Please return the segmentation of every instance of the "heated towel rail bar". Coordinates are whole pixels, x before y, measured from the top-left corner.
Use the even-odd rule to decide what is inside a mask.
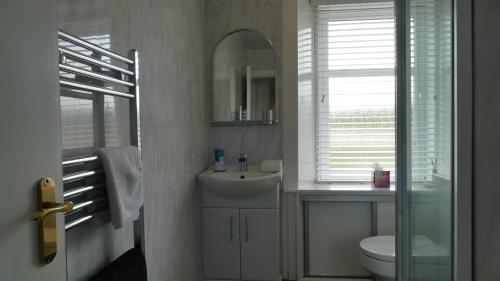
[[[59,62],[60,84],[61,88],[91,95],[106,95],[128,99],[129,105],[130,145],[140,147],[139,129],[140,125],[139,112],[139,59],[137,50],[130,50],[127,58],[64,31],[58,31],[59,43]],[[67,231],[91,220],[102,213],[109,213],[105,179],[105,175],[100,158],[96,155],[81,155],[62,160],[63,173],[64,199],[75,202],[73,210],[65,215],[65,227]],[[136,246],[141,246],[143,231],[143,216],[141,211],[141,216],[134,224],[134,235]],[[80,52],[67,47],[68,43],[84,50]]]
[[[108,207],[106,203],[103,204],[102,200],[96,200],[102,198],[106,199],[105,176],[98,157],[96,156],[83,156],[85,157],[67,159],[63,161],[63,174],[64,196],[64,201],[72,201],[75,203],[73,211],[67,213],[65,217],[65,229],[68,230],[80,224],[90,220],[97,211],[103,211]],[[97,203],[101,203],[98,209]],[[83,221],[82,218],[88,218]]]

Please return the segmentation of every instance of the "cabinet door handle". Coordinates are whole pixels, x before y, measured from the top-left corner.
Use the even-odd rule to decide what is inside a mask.
[[[230,242],[233,242],[233,218],[234,217],[230,216]]]
[[[248,216],[245,216],[245,239],[247,243],[249,241],[248,226]]]

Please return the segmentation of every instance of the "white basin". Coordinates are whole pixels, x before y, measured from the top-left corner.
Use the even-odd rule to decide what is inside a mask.
[[[271,190],[277,188],[277,183],[281,181],[282,177],[282,172],[268,173],[261,172],[258,166],[249,166],[247,172],[239,172],[239,166],[231,166],[224,172],[214,172],[211,168],[197,176],[199,180],[203,185],[203,188],[207,188],[221,196],[237,198],[248,197],[253,197]]]

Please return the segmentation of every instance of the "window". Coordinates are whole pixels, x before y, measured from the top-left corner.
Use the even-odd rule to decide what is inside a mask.
[[[120,124],[120,115],[127,115],[122,120],[128,120],[128,101],[124,101],[119,98],[110,96],[94,95],[87,92],[66,89],[62,87],[60,104],[61,108],[62,138],[63,150],[88,148],[98,146],[117,146],[121,145],[122,141],[128,134],[128,121],[125,125]],[[98,35],[83,36],[80,38],[107,49],[111,49],[111,38],[110,34],[96,34]],[[92,56],[92,52],[78,46],[59,39],[59,46],[88,56]],[[91,70],[90,66],[71,59],[67,59],[66,64],[89,70]],[[75,74],[60,71],[61,78],[74,78]],[[104,132],[99,131],[99,127],[94,125],[97,122],[104,124]],[[110,57],[102,57],[103,61],[111,63]],[[108,89],[116,86],[107,85]]]
[[[350,182],[363,182],[370,181],[373,164],[378,163],[391,171],[391,179],[395,180],[395,31],[394,6],[392,2],[367,3],[350,4],[318,5],[314,7],[315,28],[314,39],[317,105],[316,112],[316,181],[321,182],[343,181]]]
[[[87,147],[92,147],[94,144],[94,128],[92,112],[93,110],[93,104],[91,100],[82,99],[64,96],[60,96],[61,116],[61,121],[62,141],[63,149],[69,149]]]

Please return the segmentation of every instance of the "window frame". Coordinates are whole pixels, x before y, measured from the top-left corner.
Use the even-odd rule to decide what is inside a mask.
[[[319,118],[320,120],[320,104],[322,97],[323,99],[320,89],[320,82],[319,73],[332,73],[327,77],[331,78],[334,77],[333,71],[346,72],[350,72],[351,74],[344,77],[392,76],[396,82],[396,67],[395,63],[396,59],[396,55],[394,51],[394,67],[392,68],[368,69],[368,68],[360,70],[320,70],[319,62],[320,56],[318,53],[321,48],[328,48],[327,43],[319,47],[320,28],[321,24],[319,17],[320,12],[317,5],[312,5],[313,19],[312,30],[312,57],[313,61],[312,66],[313,85],[312,86],[315,117],[314,124],[315,140],[314,144],[315,154],[315,182],[319,184],[337,184],[360,185],[370,184],[372,180],[320,180],[318,159],[319,151],[318,131],[320,130]],[[396,136],[394,136],[394,171],[396,171]],[[391,173],[391,185],[395,184],[396,175]],[[375,75],[368,75],[363,76],[363,71],[375,73]],[[394,105],[394,117],[396,120],[396,100]],[[396,88],[394,88],[394,101],[396,98]],[[394,135],[396,132],[396,124],[394,121]],[[372,3],[387,2],[391,1],[375,1]],[[394,50],[396,49],[396,41],[394,41]],[[396,31],[394,25],[394,34],[396,37]],[[325,95],[326,100],[328,101],[328,95]],[[393,20],[395,26],[395,14]],[[358,75],[352,75],[352,73],[358,73]],[[327,63],[325,67],[329,67]]]

